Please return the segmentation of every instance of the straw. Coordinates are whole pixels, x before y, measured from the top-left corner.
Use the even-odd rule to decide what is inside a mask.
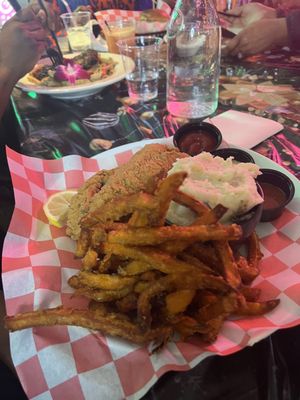
[[[65,0],[61,0],[64,5],[65,6],[68,13],[72,13],[72,11],[67,1]]]

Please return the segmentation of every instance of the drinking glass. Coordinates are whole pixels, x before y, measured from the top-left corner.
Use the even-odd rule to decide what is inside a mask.
[[[129,96],[134,99],[141,101],[146,101],[156,98],[158,93],[159,58],[160,47],[162,42],[161,38],[150,36],[141,36],[116,42],[123,60],[128,88]]]
[[[91,18],[90,12],[82,11],[83,12],[66,13],[61,15],[67,34],[68,38],[72,51],[83,51],[91,48],[91,34],[92,30],[90,22],[90,16]]]
[[[113,21],[103,25],[103,29],[106,41],[107,41],[108,51],[112,53],[119,53],[119,49],[117,45],[117,41],[122,39],[133,38],[135,35],[135,21],[132,19],[120,19]]]

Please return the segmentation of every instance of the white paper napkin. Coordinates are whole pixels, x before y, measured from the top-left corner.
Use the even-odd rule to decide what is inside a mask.
[[[234,110],[229,110],[205,121],[212,123],[221,131],[224,141],[230,144],[248,149],[250,149],[271,136],[277,133],[283,129],[283,125],[273,120]]]

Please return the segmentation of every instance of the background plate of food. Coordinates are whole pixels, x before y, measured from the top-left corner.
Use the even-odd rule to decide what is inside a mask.
[[[170,16],[170,11],[167,7],[167,9],[155,9],[140,11],[116,10],[104,10],[96,12],[95,15],[100,26],[103,28],[105,21],[109,23],[121,19],[134,19],[136,24],[136,35],[149,34],[154,34],[161,33],[166,31],[167,26]]]
[[[141,13],[138,22],[137,20],[136,33],[139,34],[144,34],[161,32],[165,32],[169,21],[170,16],[166,12],[162,10],[156,9],[146,10]]]
[[[49,59],[42,60],[39,64],[37,64],[31,72],[26,75],[18,82],[17,86],[24,91],[34,91],[40,94],[46,94],[61,99],[78,99],[98,92],[104,88],[125,78],[125,72],[121,56],[117,54],[107,53],[99,53],[94,50],[88,50],[81,53],[76,53],[65,56],[65,65],[61,65],[56,68],[52,66]],[[132,66],[134,65],[132,60]]]

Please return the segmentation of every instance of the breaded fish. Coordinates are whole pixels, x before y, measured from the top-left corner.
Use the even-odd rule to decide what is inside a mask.
[[[114,172],[114,170],[101,170],[94,175],[85,182],[83,186],[79,189],[76,195],[72,198],[68,214],[67,227],[67,234],[74,239],[78,238],[81,230],[79,225],[79,221],[85,216],[86,216],[89,210],[91,200],[100,190]]]
[[[133,156],[129,162],[111,171],[101,171],[88,180],[72,199],[68,216],[67,227],[67,234],[74,239],[78,240],[81,230],[80,221],[91,212],[101,208],[105,204],[118,197],[136,193],[141,191],[152,194],[156,188],[159,181],[167,176],[167,172],[176,160],[187,156],[174,148],[170,148],[164,145],[158,144],[149,144]]]

